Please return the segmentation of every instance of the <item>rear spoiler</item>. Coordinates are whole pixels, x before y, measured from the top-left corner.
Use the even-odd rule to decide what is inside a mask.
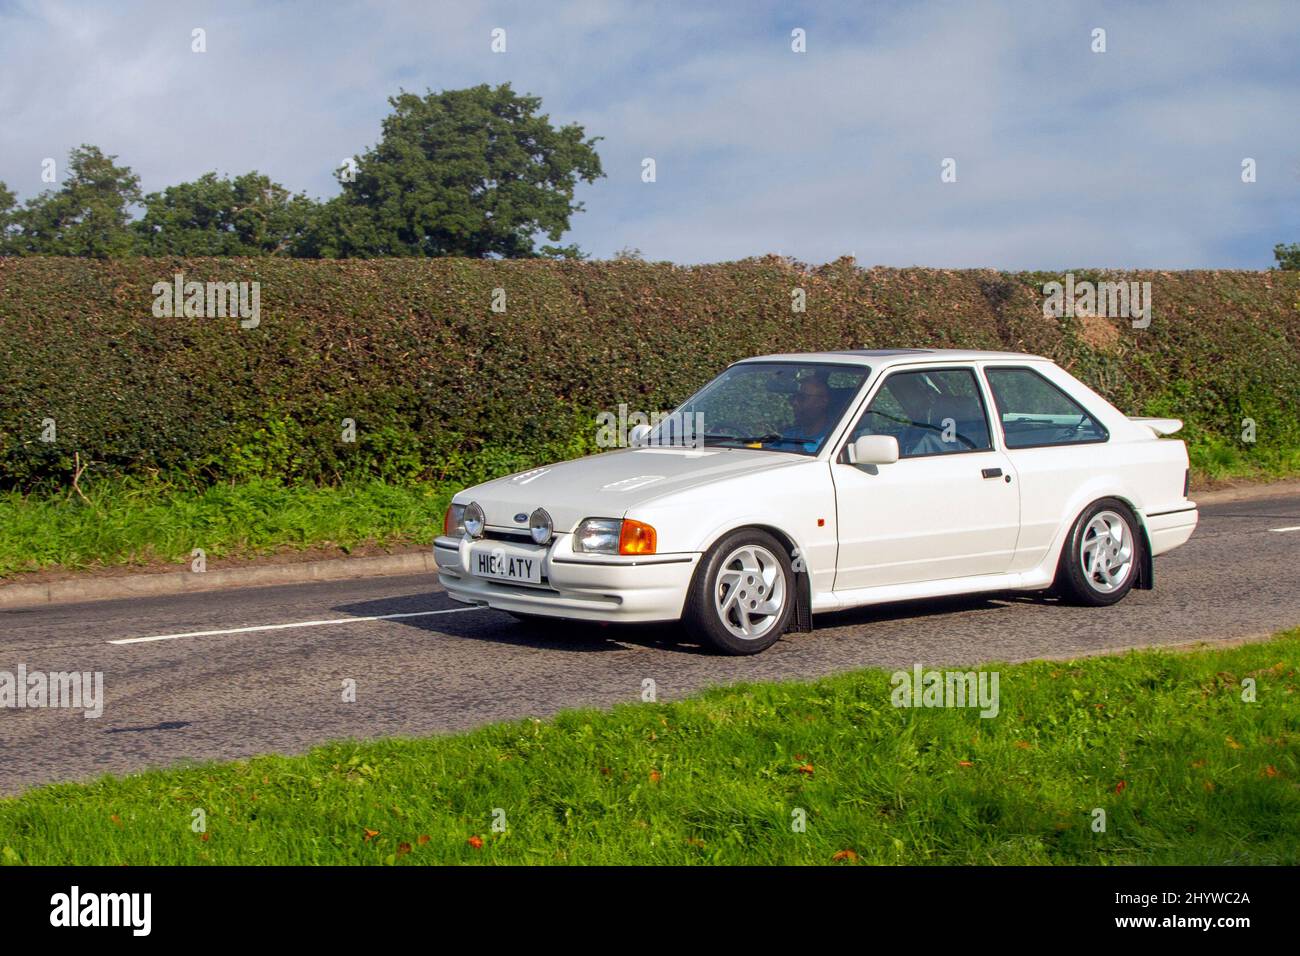
[[[1157,437],[1173,435],[1182,429],[1184,423],[1179,419],[1158,418],[1130,417],[1129,420],[1135,423],[1146,427],[1152,431]]]

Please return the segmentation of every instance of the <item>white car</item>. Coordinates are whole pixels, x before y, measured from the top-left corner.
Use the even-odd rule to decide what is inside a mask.
[[[511,475],[467,489],[454,496],[435,546],[440,581],[452,599],[517,615],[613,622],[681,621],[694,637],[730,654],[752,654],[769,647],[787,630],[811,630],[812,615],[884,602],[981,592],[1050,589],[1084,605],[1113,605],[1131,589],[1153,587],[1153,557],[1188,541],[1199,515],[1188,495],[1188,457],[1175,419],[1127,418],[1099,395],[1044,357],[1015,353],[916,349],[769,355],[734,363],[653,429],[635,428],[630,447]]]

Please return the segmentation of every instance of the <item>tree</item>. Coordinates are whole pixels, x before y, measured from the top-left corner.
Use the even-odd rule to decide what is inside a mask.
[[[0,180],[0,255],[8,255],[13,251],[11,230],[15,229],[16,195],[8,189],[4,182]]]
[[[1277,244],[1274,249],[1274,253],[1277,264],[1276,268],[1283,270],[1300,270],[1300,243],[1293,243],[1289,245]]]
[[[394,111],[383,121],[381,141],[358,160],[355,170],[337,173],[343,192],[324,206],[308,245],[313,254],[328,256],[399,256],[534,257],[540,255],[581,256],[576,247],[534,246],[535,238],[540,232],[555,242],[569,227],[570,216],[584,207],[572,200],[577,180],[592,182],[604,175],[594,145],[600,138],[586,139],[581,126],[553,127],[547,114],[538,114],[540,98],[518,95],[507,84],[494,88],[486,85],[419,96],[404,91],[388,100]]]
[[[135,239],[129,226],[130,208],[141,201],[138,177],[128,167],[115,165],[116,156],[105,156],[97,147],[84,144],[70,152],[67,177],[59,191],[47,190],[29,201],[14,217],[21,233],[13,240],[18,251],[44,254],[103,258],[128,255]]]
[[[209,172],[195,181],[174,186],[145,197],[146,214],[133,225],[138,239],[138,251],[144,255],[220,256],[291,255],[297,250],[319,206],[304,194],[291,194],[285,187],[254,171],[232,179]]]

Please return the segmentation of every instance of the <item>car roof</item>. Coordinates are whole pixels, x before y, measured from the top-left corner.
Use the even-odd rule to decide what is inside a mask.
[[[810,362],[881,367],[899,364],[989,360],[1050,361],[1042,356],[1025,353],[998,351],[948,349],[920,349],[898,348],[896,349],[850,350],[823,352],[773,354],[748,358],[736,364],[765,361]]]

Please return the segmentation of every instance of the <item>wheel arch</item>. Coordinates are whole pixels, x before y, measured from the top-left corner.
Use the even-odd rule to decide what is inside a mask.
[[[812,630],[812,618],[811,579],[805,563],[802,567],[797,565],[796,558],[804,556],[805,552],[797,539],[783,527],[761,520],[751,520],[730,523],[711,532],[700,549],[706,553],[724,537],[737,531],[756,530],[769,534],[780,543],[795,566],[794,571],[795,611],[787,628],[787,632],[806,632]],[[706,563],[701,559],[700,567]]]
[[[1144,513],[1131,495],[1125,491],[1116,489],[1106,490],[1107,486],[1090,487],[1071,500],[1071,508],[1066,511],[1067,516],[1049,553],[1050,567],[1058,574],[1065,545],[1076,523],[1085,510],[1098,501],[1104,499],[1114,499],[1125,505],[1136,519],[1142,546],[1137,579],[1132,587],[1141,590],[1151,590],[1154,586],[1154,565],[1149,534]]]

